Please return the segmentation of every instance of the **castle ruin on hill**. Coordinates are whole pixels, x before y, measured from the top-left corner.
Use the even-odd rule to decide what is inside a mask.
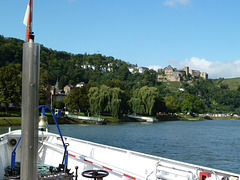
[[[208,74],[205,72],[201,72],[198,70],[193,70],[188,68],[190,67],[184,67],[184,69],[178,70],[169,65],[170,66],[168,66],[161,70],[160,75],[158,75],[158,81],[181,81],[191,79],[200,79],[198,78],[208,79]]]

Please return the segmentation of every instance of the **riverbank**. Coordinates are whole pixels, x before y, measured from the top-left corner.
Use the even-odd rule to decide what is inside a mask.
[[[65,117],[56,117],[58,124],[96,124],[96,121],[91,121],[78,119]],[[0,117],[0,126],[20,126],[21,124],[21,117]],[[107,116],[102,117],[100,118],[104,118],[104,121],[113,123],[124,122],[143,122],[143,120],[139,119],[126,118],[118,119],[113,117]],[[48,123],[51,124],[55,124],[53,117],[48,116]]]
[[[236,119],[240,119],[238,116],[238,118],[234,117],[202,117],[182,116],[171,116],[165,115],[167,116],[158,116],[155,118],[159,121],[170,121],[189,120],[193,121],[206,120],[221,120]],[[96,122],[94,121],[81,120],[79,119],[64,117],[56,117],[58,124],[96,124]],[[0,117],[0,126],[20,126],[21,124],[21,117]],[[113,117],[108,116],[104,116],[100,118],[102,118],[107,122],[113,123],[124,122],[146,122],[142,119],[135,119],[126,117],[118,119]],[[51,124],[55,124],[53,117],[48,116],[48,123]]]
[[[21,117],[0,117],[0,126],[20,126],[21,124]],[[92,123],[87,121],[75,119],[71,118],[63,117],[56,117],[58,124],[85,124],[87,123],[89,124]],[[51,124],[55,124],[53,117],[48,117],[48,123]]]

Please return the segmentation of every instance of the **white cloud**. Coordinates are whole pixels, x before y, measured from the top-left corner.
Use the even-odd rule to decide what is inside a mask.
[[[162,69],[162,67],[158,65],[152,65],[147,67],[150,69],[152,69],[156,71],[159,69]]]
[[[227,78],[231,78],[240,77],[240,60],[238,60],[231,62],[217,62],[219,61],[213,62],[209,61],[203,58],[195,57],[191,57],[193,58],[187,59],[183,62],[177,61],[178,60],[172,61],[171,60],[171,65],[174,67],[181,69],[186,66],[187,66],[191,69],[196,70],[201,70],[199,71],[204,72],[208,73],[209,77],[210,78],[214,79],[222,77]]]
[[[191,0],[164,0],[163,4],[167,6],[173,7],[179,5],[187,5],[191,3]]]

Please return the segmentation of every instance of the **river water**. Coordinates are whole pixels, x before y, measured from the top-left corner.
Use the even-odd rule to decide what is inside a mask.
[[[206,120],[202,121],[169,121],[153,123],[138,123],[134,122],[124,123],[114,123],[106,125],[60,125],[60,128],[63,135],[69,136],[94,142],[117,147],[140,152],[163,157],[190,163],[222,170],[238,173],[240,174],[240,132],[239,134],[240,126],[240,120]],[[53,125],[51,125],[50,132],[57,133],[57,128]],[[8,127],[1,127],[0,132],[7,131]]]

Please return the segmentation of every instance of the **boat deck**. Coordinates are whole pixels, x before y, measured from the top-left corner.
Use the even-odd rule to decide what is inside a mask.
[[[154,180],[158,179],[181,180],[192,180],[203,179],[207,180],[216,179],[223,180],[227,179],[232,180],[238,180],[240,175],[223,171],[190,164],[181,162],[159,157],[141,153],[118,148],[95,143],[69,137],[64,137],[64,141],[69,144],[68,148],[68,168],[73,172],[73,176],[76,176],[75,168],[78,167],[78,171],[77,173],[78,179],[88,179],[81,175],[82,172],[88,170],[105,170],[110,174],[103,179],[109,180],[132,179],[137,179],[141,180],[143,179]],[[58,167],[62,162],[64,151],[62,144],[62,141],[59,135],[46,132],[39,132],[38,155],[38,163],[49,166]],[[11,164],[11,153],[14,147],[10,142],[17,141],[21,135],[21,131],[19,130],[0,135],[0,179],[4,179],[4,169]],[[21,141],[16,151],[16,162],[20,162],[21,150]]]

